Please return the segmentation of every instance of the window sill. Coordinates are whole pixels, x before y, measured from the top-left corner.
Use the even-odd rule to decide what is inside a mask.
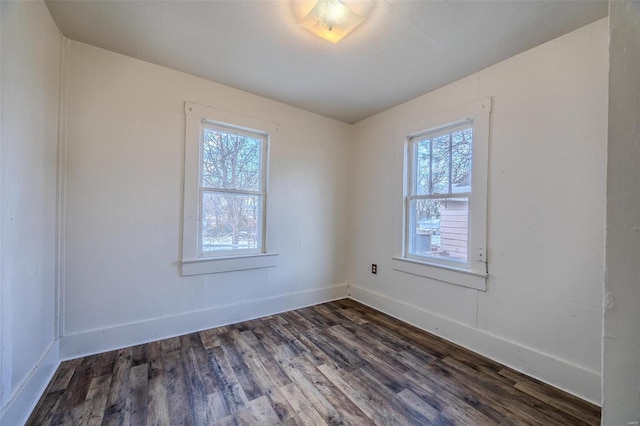
[[[182,260],[181,264],[182,268],[182,276],[187,276],[237,271],[243,270],[267,268],[276,266],[278,253],[258,253],[260,254],[242,255],[220,257],[202,258],[190,260]]]
[[[398,257],[392,257],[392,269],[399,271],[465,287],[483,291],[486,291],[486,281],[488,274],[442,265],[430,264],[416,260]]]

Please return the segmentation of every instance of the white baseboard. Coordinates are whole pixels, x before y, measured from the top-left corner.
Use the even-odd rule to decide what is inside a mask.
[[[39,400],[56,371],[59,365],[59,350],[58,341],[53,341],[38,363],[22,383],[4,408],[0,412],[0,425],[14,426],[15,425],[22,425],[27,421],[29,416]]]
[[[599,406],[601,405],[601,376],[599,372],[593,371],[528,347],[427,311],[421,308],[362,287],[351,285],[349,289],[351,298],[366,305],[473,351],[539,380],[561,389]]]
[[[60,343],[60,359],[65,360],[95,354],[186,334],[207,329],[262,317],[347,297],[347,284],[340,284],[329,287],[287,294],[269,298],[221,306],[205,310],[187,313],[175,316],[159,318],[130,324],[120,325],[109,328],[63,336]]]

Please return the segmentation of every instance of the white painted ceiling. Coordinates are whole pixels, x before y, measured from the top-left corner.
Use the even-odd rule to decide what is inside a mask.
[[[435,89],[606,16],[608,11],[607,0],[501,0],[433,1],[375,0],[368,20],[342,41],[335,45],[318,38],[297,25],[296,16],[300,14],[299,4],[288,1],[160,1],[48,0],[47,4],[56,23],[65,37],[211,80],[349,123],[353,123]]]

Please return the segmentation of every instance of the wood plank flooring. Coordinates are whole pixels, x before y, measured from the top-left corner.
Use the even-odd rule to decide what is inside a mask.
[[[65,362],[61,365],[28,421],[28,425],[335,425],[341,424],[362,425],[600,425],[600,408],[351,300],[345,299],[272,316]]]

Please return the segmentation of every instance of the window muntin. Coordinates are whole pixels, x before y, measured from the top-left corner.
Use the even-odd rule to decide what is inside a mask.
[[[408,174],[406,205],[405,253],[407,257],[437,263],[447,264],[465,268],[469,267],[469,234],[470,214],[469,209],[472,193],[473,121],[468,120],[453,127],[442,128],[408,137]]]
[[[266,184],[265,167],[267,134],[239,129],[226,125],[208,122],[203,120],[201,130],[199,197],[200,210],[198,248],[200,257],[225,256],[235,254],[263,253],[265,213]]]

